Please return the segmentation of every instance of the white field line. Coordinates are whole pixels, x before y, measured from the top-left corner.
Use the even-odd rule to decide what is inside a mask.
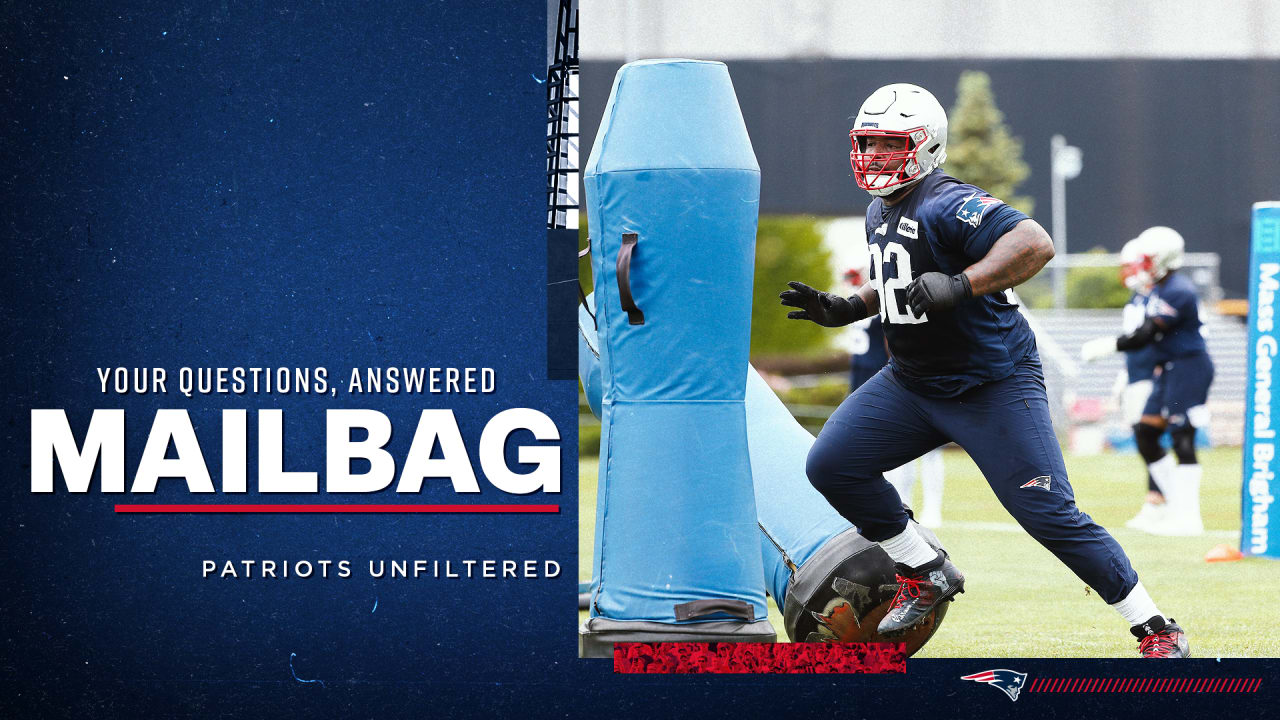
[[[948,530],[973,530],[997,532],[1018,533],[1026,532],[1016,523],[978,521],[954,521],[944,520],[942,526],[937,529],[944,533]],[[1205,530],[1203,537],[1211,538],[1238,539],[1239,535],[1239,530]],[[1117,528],[1107,528],[1109,532],[1118,532],[1124,534],[1142,532],[1121,526]]]

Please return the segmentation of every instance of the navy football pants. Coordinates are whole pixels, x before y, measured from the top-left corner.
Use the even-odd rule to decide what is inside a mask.
[[[895,490],[883,477],[883,472],[906,463],[947,442],[954,441],[972,457],[1003,506],[1026,531],[1061,560],[1108,603],[1120,602],[1139,580],[1123,550],[1107,531],[1076,507],[1061,451],[1051,425],[1046,392],[1038,362],[1023,364],[1011,377],[976,387],[952,399],[923,396],[902,386],[888,365],[845,400],[827,422],[807,456],[807,474],[814,487],[869,540],[881,541],[903,532],[908,519]]]
[[[1143,409],[1143,415],[1163,416],[1167,421],[1170,432],[1189,426],[1202,427],[1208,424],[1206,404],[1208,392],[1214,377],[1214,365],[1207,352],[1171,360],[1164,365],[1161,375],[1155,379],[1152,392]]]

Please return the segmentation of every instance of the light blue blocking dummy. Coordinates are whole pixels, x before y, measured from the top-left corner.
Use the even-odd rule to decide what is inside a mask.
[[[584,175],[599,346],[602,433],[590,617],[579,630],[583,655],[612,655],[612,642],[667,640],[773,640],[767,612],[747,440],[744,398],[760,173],[725,65],[684,59],[631,62],[619,69]]]
[[[749,454],[757,514],[759,541],[766,587],[783,613],[786,634],[792,641],[888,641],[905,643],[907,655],[915,653],[931,637],[949,606],[945,605],[925,623],[902,636],[890,639],[878,636],[874,631],[892,596],[895,573],[892,561],[879,546],[866,540],[810,485],[805,474],[806,456],[815,439],[793,416],[756,370],[747,365],[745,398]],[[597,335],[591,315],[595,297],[587,296],[587,304],[579,308],[579,376],[589,405],[598,417],[601,405],[600,364]],[[941,547],[932,532],[917,525],[917,529],[933,546]]]

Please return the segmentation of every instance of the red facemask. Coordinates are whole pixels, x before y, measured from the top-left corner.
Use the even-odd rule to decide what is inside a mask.
[[[1143,255],[1137,260],[1121,265],[1121,277],[1122,283],[1126,288],[1135,291],[1150,284],[1153,277],[1153,265],[1151,257],[1147,255]]]
[[[850,160],[856,182],[860,188],[867,190],[882,190],[908,184],[919,177],[923,170],[916,161],[916,138],[922,140],[927,135],[923,127],[905,131],[894,131],[862,128],[849,131],[852,145]],[[872,136],[896,138],[906,141],[905,150],[871,153],[865,151],[865,138]],[[884,170],[884,168],[897,168],[892,170]]]

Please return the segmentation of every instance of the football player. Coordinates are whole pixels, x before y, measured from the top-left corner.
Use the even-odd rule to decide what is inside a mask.
[[[878,630],[883,634],[906,630],[963,590],[964,576],[945,554],[936,552],[916,533],[883,473],[952,440],[966,450],[983,473],[1001,503],[1020,525],[1088,584],[1128,622],[1144,657],[1187,657],[1189,650],[1185,632],[1155,606],[1122,549],[1109,533],[1077,508],[1051,421],[1044,379],[1032,331],[1004,291],[1033,277],[1053,255],[1053,241],[1035,221],[980,189],[948,176],[938,168],[946,158],[947,120],[943,108],[927,90],[910,84],[891,84],[876,91],[862,104],[850,133],[855,182],[874,196],[865,216],[871,253],[870,282],[848,299],[795,282],[780,295],[782,304],[796,308],[788,317],[836,328],[879,313],[892,355],[889,364],[842,403],[824,426],[807,458],[807,475],[816,489],[867,538],[881,545],[897,566],[898,592]]]
[[[1142,325],[1119,338],[1101,338],[1089,341],[1082,347],[1082,358],[1092,360],[1113,352],[1153,347],[1160,370],[1135,432],[1139,451],[1148,464],[1149,473],[1167,501],[1159,519],[1143,528],[1154,534],[1192,536],[1204,533],[1199,499],[1202,470],[1195,453],[1196,427],[1207,427],[1209,414],[1206,403],[1215,368],[1207,351],[1194,282],[1176,271],[1182,266],[1185,244],[1181,235],[1171,228],[1159,226],[1147,229],[1135,239],[1141,256],[1142,270],[1149,275],[1152,284]],[[1159,442],[1166,429],[1170,434],[1174,453],[1170,457]]]
[[[1151,345],[1125,351],[1125,369],[1118,374],[1116,391],[1120,404],[1121,415],[1126,425],[1132,427],[1136,445],[1143,432],[1139,423],[1145,405],[1151,394],[1157,367],[1155,348]],[[1146,319],[1146,300],[1150,290],[1151,280],[1146,261],[1136,238],[1125,243],[1121,251],[1121,281],[1133,293],[1122,311],[1122,332],[1128,334],[1142,326]],[[1165,509],[1165,499],[1151,472],[1146,471],[1147,492],[1145,501],[1136,516],[1125,523],[1126,527],[1146,531],[1160,523]],[[1082,351],[1082,360],[1092,362],[1096,357]]]

